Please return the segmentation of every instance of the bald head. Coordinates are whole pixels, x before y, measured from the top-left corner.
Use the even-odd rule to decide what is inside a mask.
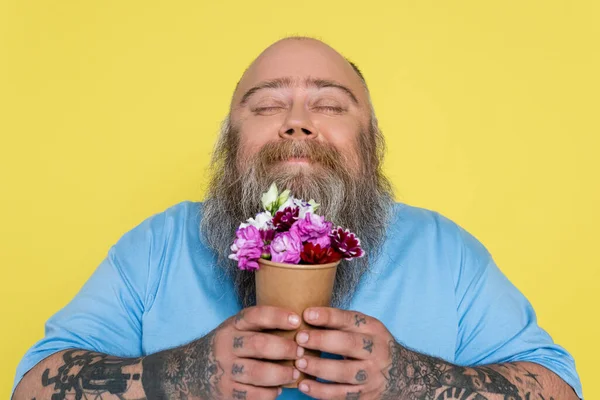
[[[287,37],[276,42],[264,50],[245,71],[235,90],[231,105],[233,109],[256,81],[285,77],[294,77],[298,79],[311,77],[317,79],[330,79],[336,81],[342,81],[361,94],[366,95],[368,103],[368,91],[364,77],[358,67],[343,56],[330,46],[319,40],[307,37]]]

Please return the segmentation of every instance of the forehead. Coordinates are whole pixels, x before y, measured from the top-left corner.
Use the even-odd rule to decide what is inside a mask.
[[[350,64],[336,51],[322,42],[310,39],[289,39],[276,43],[265,50],[252,64],[244,74],[237,87],[232,100],[233,105],[239,103],[244,93],[251,88],[263,82],[284,78],[290,78],[300,86],[308,79],[320,79],[338,83],[351,89],[356,95],[360,103],[365,104],[366,96],[365,90],[362,82]]]

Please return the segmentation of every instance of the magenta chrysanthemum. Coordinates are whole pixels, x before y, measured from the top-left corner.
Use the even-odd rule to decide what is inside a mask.
[[[257,270],[259,267],[257,262],[263,252],[264,243],[261,237],[261,232],[255,227],[251,225],[236,230],[236,238],[231,247],[232,253],[229,258],[238,261],[238,268],[244,270]]]
[[[333,223],[326,221],[324,217],[311,213],[306,213],[304,218],[300,219],[294,224],[290,230],[294,230],[298,232],[302,242],[309,242],[314,244],[318,244],[323,248],[329,247],[331,238],[329,236]]]
[[[300,254],[303,248],[301,239],[295,230],[276,234],[275,237],[270,246],[271,260],[275,262],[285,263],[298,264],[300,260]]]
[[[339,226],[330,233],[331,242],[331,246],[342,255],[344,259],[348,260],[354,258],[363,256],[364,252],[361,247],[359,238],[356,237],[354,233],[350,232],[348,229],[344,229]]]

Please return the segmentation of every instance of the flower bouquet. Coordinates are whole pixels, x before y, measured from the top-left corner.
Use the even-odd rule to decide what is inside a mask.
[[[348,260],[365,255],[359,240],[354,233],[340,227],[334,227],[333,223],[316,213],[319,206],[312,198],[309,202],[292,197],[288,189],[280,193],[274,182],[261,199],[264,210],[240,225],[231,248],[232,254],[228,257],[238,262],[238,269],[256,271],[256,296],[258,305],[270,305],[289,309],[302,316],[304,309],[313,306],[330,306],[337,268],[342,259]],[[293,339],[297,331],[272,331],[272,333]],[[302,321],[298,329],[306,329],[307,325]],[[315,352],[306,350],[307,354],[319,355]]]

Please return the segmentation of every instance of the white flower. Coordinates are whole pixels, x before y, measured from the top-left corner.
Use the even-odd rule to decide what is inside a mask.
[[[285,202],[280,205],[280,207],[275,211],[283,211],[285,208],[290,207],[295,207],[296,205],[297,199],[296,199],[292,196],[290,196]]]
[[[279,209],[280,205],[284,203],[289,199],[290,195],[290,190],[288,189],[281,193],[280,193],[278,197],[276,207],[275,205],[274,209]]]
[[[246,223],[242,223],[239,228],[244,228],[250,225],[254,226],[260,230],[267,230],[272,228],[272,220],[273,218],[270,212],[267,211],[257,214],[255,218],[249,218]]]
[[[301,219],[305,217],[306,213],[311,213],[315,214],[319,206],[319,204],[312,199],[308,202],[290,196],[285,203],[281,204],[277,211],[282,211],[287,207],[299,207],[299,213],[298,218]]]
[[[261,200],[264,210],[272,213],[278,207],[276,207],[279,195],[277,187],[275,183],[272,183],[268,191],[262,194]]]
[[[264,193],[261,198],[262,205],[264,209],[274,215],[276,211],[280,208],[281,204],[283,204],[287,202],[290,196],[290,190],[286,190],[279,194],[276,184],[272,183],[268,191]]]

